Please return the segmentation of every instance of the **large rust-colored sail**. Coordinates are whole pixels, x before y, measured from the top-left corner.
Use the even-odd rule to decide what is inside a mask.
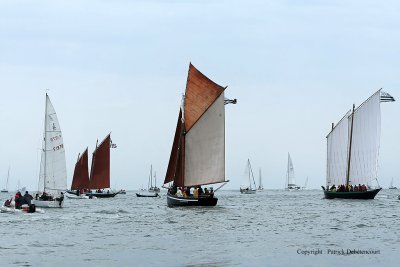
[[[199,71],[190,63],[189,68],[186,89],[185,96],[184,108],[185,129],[187,133],[199,119],[216,100],[223,92],[225,88],[217,84],[211,80]]]
[[[77,162],[75,166],[72,183],[71,188],[71,190],[76,190],[85,189],[90,187],[89,175],[88,168],[88,148],[86,148],[86,149],[80,157],[79,157]]]
[[[90,181],[90,189],[95,189],[110,188],[110,143],[111,139],[109,134],[96,149],[93,153],[92,162]]]
[[[183,184],[183,172],[180,170],[183,168],[182,159],[183,157],[179,154],[182,154],[183,150],[181,144],[184,143],[182,139],[184,138],[183,134],[182,111],[183,110],[180,110],[177,123],[176,130],[173,143],[166,175],[164,182],[164,184],[166,184],[175,180],[178,181],[176,180],[182,181]]]

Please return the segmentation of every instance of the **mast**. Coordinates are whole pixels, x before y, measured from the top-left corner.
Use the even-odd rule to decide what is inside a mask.
[[[287,170],[286,183],[285,188],[289,188],[289,167],[290,155],[288,152],[288,157]]]
[[[346,188],[348,187],[349,183],[350,168],[351,156],[352,141],[353,129],[354,120],[355,104],[353,104],[353,109],[351,123],[350,134],[349,145],[348,162],[347,166],[346,183]]]
[[[261,168],[259,168],[259,189],[262,189],[261,173]]]
[[[152,182],[152,166],[151,164],[150,177],[151,189],[153,187]]]
[[[8,181],[9,181],[10,166],[8,169],[7,181],[6,181],[6,190],[8,190]],[[393,180],[393,179],[392,179]],[[393,181],[392,182],[393,182]]]
[[[47,166],[47,100],[48,96],[46,92],[45,110],[45,118],[44,125],[45,123],[44,136],[44,174],[43,172],[44,178],[43,176],[44,183],[43,190],[45,193],[46,189],[46,183],[47,169],[46,164]]]

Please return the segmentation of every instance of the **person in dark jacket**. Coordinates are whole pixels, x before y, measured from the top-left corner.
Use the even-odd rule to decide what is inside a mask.
[[[26,191],[24,197],[23,196],[24,201],[23,201],[24,203],[22,204],[26,204],[30,205],[31,204],[31,200],[34,198],[28,193],[30,192]]]
[[[16,209],[20,209],[22,204],[22,196],[20,192],[18,191],[15,196],[15,207]]]

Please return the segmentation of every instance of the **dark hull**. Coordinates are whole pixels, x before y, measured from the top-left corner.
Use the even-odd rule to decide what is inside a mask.
[[[144,194],[136,193],[136,196],[139,197],[159,197],[158,193],[152,194]]]
[[[76,190],[68,190],[66,191],[69,195],[70,194],[78,196],[78,194]]]
[[[167,197],[167,203],[168,207],[192,206],[216,206],[217,202],[218,202],[218,198],[212,197],[202,197],[195,199],[197,198],[184,198],[171,195],[168,192]]]
[[[324,190],[324,194],[326,199],[342,198],[343,199],[374,199],[375,197],[381,189],[381,188],[378,189],[370,190],[362,192],[336,192],[328,191]]]
[[[85,193],[89,198],[93,197],[100,198],[110,198],[114,197],[118,194],[120,193],[118,192],[114,193]]]

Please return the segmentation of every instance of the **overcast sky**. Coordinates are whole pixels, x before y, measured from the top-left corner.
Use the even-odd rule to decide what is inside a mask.
[[[243,178],[246,162],[249,157],[256,173],[262,168],[265,188],[284,188],[288,151],[292,157],[297,183],[302,185],[309,176],[309,187],[318,188],[325,184],[326,162],[326,137],[333,122],[337,122],[354,103],[358,105],[381,87],[400,101],[400,3],[396,1],[264,1],[204,0],[182,1],[176,0],[164,1],[74,1],[27,1],[7,0],[0,2],[0,137],[2,141],[0,156],[0,188],[4,187],[8,166],[11,170],[9,189],[15,190],[18,182],[32,190],[37,188],[46,88],[56,110],[63,133],[69,186],[78,154],[88,146],[91,154],[97,139],[101,140],[109,133],[119,148],[111,150],[111,186],[135,190],[146,184],[151,163],[156,171],[159,185],[164,178],[169,158],[182,93],[185,88],[189,62],[218,84],[228,87],[225,93],[228,98],[238,98],[238,105],[226,105],[226,175],[230,182],[225,189],[238,189]],[[381,185],[387,188],[393,176],[400,187],[400,143],[400,102],[382,104],[382,126],[379,179]]]

